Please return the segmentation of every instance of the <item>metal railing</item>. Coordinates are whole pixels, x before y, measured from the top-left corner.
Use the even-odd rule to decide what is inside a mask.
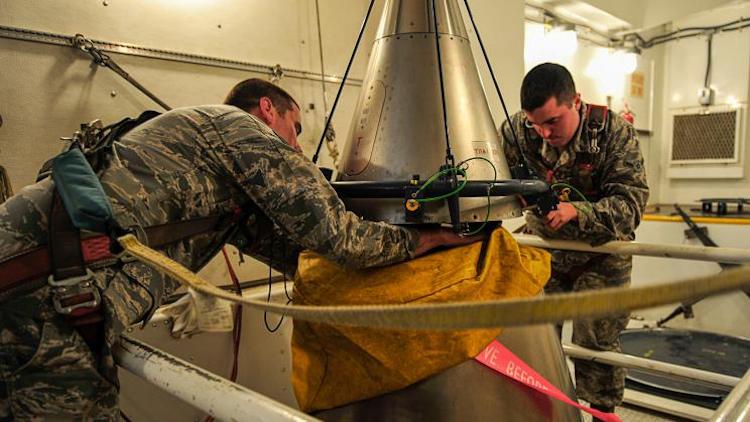
[[[258,421],[292,421],[296,422],[319,421],[317,419],[212,373],[153,347],[123,335],[114,353],[115,358],[118,365],[181,400],[205,412],[218,420]]]

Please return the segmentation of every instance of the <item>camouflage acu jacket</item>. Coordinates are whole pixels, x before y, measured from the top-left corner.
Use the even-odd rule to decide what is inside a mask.
[[[557,231],[550,229],[543,220],[528,212],[526,217],[528,226],[534,233],[545,237],[585,241],[595,245],[614,240],[634,240],[634,232],[641,220],[648,197],[648,189],[643,161],[635,129],[615,113],[608,113],[608,130],[598,137],[597,143],[600,150],[597,154],[591,150],[592,142],[587,129],[586,112],[587,104],[581,106],[581,122],[574,138],[562,152],[548,145],[534,130],[525,126],[526,119],[523,111],[511,116],[511,122],[504,122],[500,132],[509,166],[515,166],[519,161],[519,153],[513,141],[509,124],[513,124],[521,148],[530,168],[541,178],[550,183],[564,183],[572,185],[586,195],[590,205],[574,193],[570,193],[570,203],[578,210],[578,221],[570,222]]]
[[[145,243],[144,227],[216,215],[231,215],[236,209],[252,209],[249,218],[241,224],[229,217],[214,230],[168,246],[162,252],[193,270],[198,270],[227,242],[235,244],[241,250],[291,274],[295,272],[297,255],[301,249],[312,249],[346,266],[363,267],[383,265],[404,260],[413,255],[418,240],[416,232],[382,223],[368,222],[345,210],[344,205],[313,163],[283,142],[271,129],[251,115],[231,106],[202,106],[175,110],[152,119],[128,133],[112,146],[109,162],[98,172],[101,182],[111,201],[116,218],[122,227],[133,229]],[[22,190],[0,206],[0,261],[47,242],[47,220],[53,183],[49,178]],[[128,277],[114,276],[111,268],[98,274],[99,284],[122,324],[128,324],[161,303],[161,298],[176,287],[175,283],[140,262],[127,262],[113,271]]]

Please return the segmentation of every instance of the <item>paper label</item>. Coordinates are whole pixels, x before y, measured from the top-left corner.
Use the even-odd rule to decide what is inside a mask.
[[[227,332],[233,330],[233,320],[232,305],[229,301],[197,292],[192,289],[188,289],[194,301],[196,314],[198,322],[198,330],[206,332]]]

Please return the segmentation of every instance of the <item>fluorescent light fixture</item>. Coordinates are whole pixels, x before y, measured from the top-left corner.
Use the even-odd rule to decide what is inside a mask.
[[[636,70],[637,66],[637,54],[620,50],[618,50],[614,55],[615,60],[617,65],[621,67],[622,71],[626,74],[632,74]]]
[[[573,30],[556,30],[554,29],[547,33],[545,37],[548,44],[547,48],[551,51],[558,52],[559,56],[567,57],[572,56],[577,50],[578,46],[577,33]]]

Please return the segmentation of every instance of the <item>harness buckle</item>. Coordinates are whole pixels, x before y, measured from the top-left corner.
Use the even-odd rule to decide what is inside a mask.
[[[53,274],[48,277],[48,285],[54,288],[52,300],[56,312],[63,315],[72,315],[77,310],[85,308],[92,310],[96,309],[101,303],[101,295],[93,282],[94,278],[94,274],[90,269],[86,268],[86,275],[72,277],[61,280],[55,280]]]

